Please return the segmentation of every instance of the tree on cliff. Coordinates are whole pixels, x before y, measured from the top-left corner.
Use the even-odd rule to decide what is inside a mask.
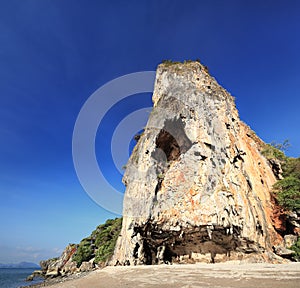
[[[300,158],[291,158],[286,156],[284,152],[289,145],[287,141],[282,144],[275,144],[267,145],[263,151],[262,151],[266,158],[270,160],[270,159],[275,158],[279,160],[281,164],[282,168],[282,172],[283,179],[279,180],[274,184],[273,189],[274,193],[279,205],[283,207],[286,211],[294,211],[299,215],[300,207]],[[295,252],[292,258],[296,261],[300,261],[300,237],[298,237],[297,242],[289,248]]]
[[[291,158],[285,157],[285,160],[282,165],[283,171],[283,179],[276,182],[273,188],[277,198],[279,204],[283,207],[288,210],[296,210],[300,209],[300,158]]]
[[[89,261],[95,257],[95,263],[100,264],[105,264],[109,260],[113,253],[115,245],[121,229],[122,223],[122,218],[118,218],[114,219],[108,219],[105,223],[98,226],[92,233],[89,237],[83,239],[80,243],[76,252],[73,257],[73,260],[77,263],[77,267],[81,266],[82,262]]]
[[[300,209],[300,179],[293,176],[289,176],[285,178],[276,182],[273,188],[277,198],[279,204],[286,209],[291,210],[295,210]]]
[[[290,145],[288,140],[286,140],[281,144],[275,143],[267,144],[262,151],[262,153],[268,160],[277,159],[280,163],[282,167],[282,173],[283,179],[277,181],[273,187],[274,192],[277,200],[280,206],[287,210],[291,211],[300,209],[300,158],[293,158],[287,157],[284,153]]]

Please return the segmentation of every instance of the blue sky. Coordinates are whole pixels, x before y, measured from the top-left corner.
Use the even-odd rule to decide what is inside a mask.
[[[89,198],[78,181],[72,159],[72,134],[77,116],[82,106],[92,93],[108,81],[128,73],[152,70],[165,58],[180,61],[199,58],[209,69],[212,75],[235,97],[241,118],[266,142],[289,140],[292,145],[287,153],[291,156],[300,157],[299,113],[300,99],[300,36],[300,2],[296,0],[248,1],[219,0],[211,1],[114,1],[86,0],[1,0],[0,8],[0,180],[0,262],[37,261],[45,258],[57,256],[68,243],[76,242],[88,235],[99,224],[115,215],[101,208]],[[97,143],[97,149],[108,150],[111,132],[122,115],[129,113],[134,105],[149,106],[150,96],[145,94],[138,102],[133,99],[109,114]],[[102,168],[114,186],[121,188],[120,173],[116,171],[107,152],[99,161]]]

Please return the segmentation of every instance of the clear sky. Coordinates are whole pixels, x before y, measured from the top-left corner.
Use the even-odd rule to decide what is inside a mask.
[[[0,262],[38,261],[45,258],[57,256],[68,243],[78,242],[106,219],[117,216],[100,207],[91,200],[78,181],[72,159],[72,134],[77,116],[82,106],[93,92],[108,81],[128,73],[152,70],[164,59],[179,61],[198,58],[209,67],[210,73],[235,97],[241,118],[266,142],[289,140],[292,145],[287,153],[291,156],[300,157],[299,113],[300,101],[300,0],[262,0],[162,1],[40,0],[0,0],[0,9],[0,218]],[[146,107],[150,102],[150,95],[144,95],[110,111],[102,125],[102,137],[97,137],[97,149],[101,148],[104,156],[98,162],[116,187],[122,187],[120,173],[116,171],[111,162],[109,147],[111,134],[118,122],[131,111],[133,106]]]

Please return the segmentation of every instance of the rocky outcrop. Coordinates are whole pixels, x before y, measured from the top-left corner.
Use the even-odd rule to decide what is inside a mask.
[[[277,255],[285,258],[292,259],[292,258],[295,253],[294,251],[287,248],[283,246],[282,246],[278,245],[280,246],[274,246],[274,251]]]
[[[68,269],[70,267],[71,271],[72,269],[73,265],[72,257],[76,251],[77,249],[77,245],[73,244],[69,244],[65,249],[59,258],[55,258],[46,260],[40,262],[41,269],[46,277],[50,277],[51,278],[67,274],[72,272]]]
[[[203,261],[224,261],[232,259],[244,259],[254,256],[261,261],[277,262],[279,258],[274,256],[272,247],[282,242],[282,237],[273,226],[280,226],[280,215],[276,215],[273,201],[270,191],[281,171],[277,169],[275,175],[270,164],[260,152],[265,143],[245,124],[240,120],[233,97],[210,76],[204,66],[197,62],[182,64],[165,63],[158,66],[153,97],[154,106],[146,127],[129,159],[123,180],[126,186],[124,201],[122,230],[111,263],[123,265]]]
[[[296,210],[298,211],[290,211],[286,213],[287,215],[287,224],[289,227],[290,232],[292,232],[300,237],[300,210]]]
[[[276,179],[280,180],[283,179],[283,175],[282,177],[283,171],[282,172],[281,162],[279,160],[274,158],[275,159],[269,159],[269,163],[276,178]]]
[[[79,269],[80,272],[87,272],[93,270],[95,267],[95,265],[93,261],[88,261],[90,262],[82,262],[82,263]]]
[[[36,271],[31,275],[27,277],[27,281],[32,281],[35,277],[39,277],[41,276],[48,279],[59,277],[63,277],[81,273],[88,272],[100,267],[106,266],[113,253],[116,241],[120,233],[122,222],[122,218],[117,218],[113,219],[108,219],[105,223],[98,226],[91,234],[91,235],[85,238],[78,244],[69,244],[62,253],[60,257],[46,260],[40,262],[41,271]]]
[[[31,281],[35,278],[33,277],[55,278],[61,276],[63,276],[73,274],[79,272],[79,270],[77,267],[76,262],[73,261],[72,257],[76,251],[77,249],[77,245],[73,244],[69,244],[65,249],[59,258],[54,258],[42,261],[40,263],[41,270],[34,271],[32,275],[28,276],[27,281]]]

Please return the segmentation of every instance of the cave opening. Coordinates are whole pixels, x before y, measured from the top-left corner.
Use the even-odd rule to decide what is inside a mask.
[[[240,233],[239,229],[237,226],[230,234],[225,227],[215,227],[210,231],[211,227],[203,226],[192,227],[178,231],[164,231],[158,226],[149,222],[143,227],[138,227],[137,230],[143,239],[144,263],[149,265],[166,263],[164,264],[179,263],[194,263],[206,257],[206,261],[215,262],[216,255],[221,254],[225,257],[230,257],[231,251],[239,250],[239,246],[241,248],[242,244],[239,237]],[[255,251],[249,248],[250,253]]]
[[[156,148],[152,155],[157,161],[161,161],[165,160],[168,162],[177,160],[181,154],[185,153],[192,146],[192,142],[190,140],[187,136],[184,130],[185,124],[180,117],[179,119],[167,120],[165,121],[164,126],[160,131],[156,138]]]

